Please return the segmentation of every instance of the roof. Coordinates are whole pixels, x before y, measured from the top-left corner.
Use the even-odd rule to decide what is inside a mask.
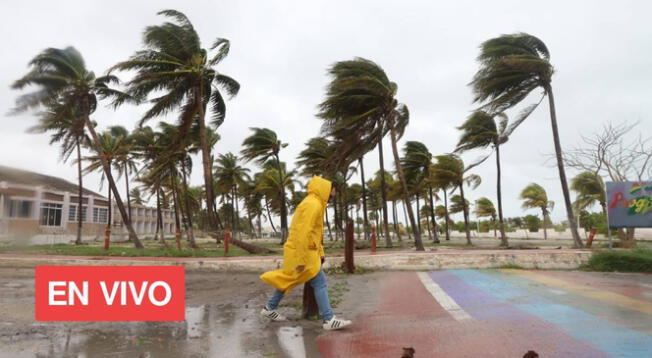
[[[10,183],[33,186],[41,186],[47,189],[57,191],[68,192],[74,194],[78,193],[78,184],[75,184],[63,179],[51,176],[29,171],[0,165],[0,182],[5,181]],[[92,195],[96,197],[103,198],[103,196],[87,189],[83,188],[83,195]]]

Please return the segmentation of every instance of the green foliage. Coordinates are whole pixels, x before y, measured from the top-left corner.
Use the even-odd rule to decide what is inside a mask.
[[[570,188],[578,194],[574,203],[574,208],[577,210],[582,210],[587,209],[597,203],[602,207],[606,207],[606,195],[604,183],[601,177],[596,173],[587,171],[579,174],[572,179]]]
[[[632,272],[652,272],[652,250],[646,249],[625,250],[604,251],[598,252],[593,254],[585,268],[590,270],[601,271]]]
[[[528,215],[524,217],[523,218],[523,222],[527,229],[531,232],[538,232],[538,231],[541,226],[541,220],[538,216],[534,215]]]

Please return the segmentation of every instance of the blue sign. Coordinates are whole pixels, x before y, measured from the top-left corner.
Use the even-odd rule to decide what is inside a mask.
[[[609,227],[616,228],[652,227],[652,182],[607,182],[606,184]]]

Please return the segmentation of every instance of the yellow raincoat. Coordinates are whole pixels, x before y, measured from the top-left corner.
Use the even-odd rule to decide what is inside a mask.
[[[321,268],[321,257],[325,257],[322,244],[323,230],[323,220],[331,190],[331,182],[315,175],[307,185],[308,195],[298,206],[293,217],[287,240],[284,246],[283,269],[266,272],[260,276],[261,280],[281,291],[287,293],[296,286],[306,282],[315,277]],[[296,270],[296,266],[304,265],[305,269],[299,274]]]

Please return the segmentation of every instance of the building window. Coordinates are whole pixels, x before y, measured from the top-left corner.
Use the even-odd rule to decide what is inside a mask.
[[[19,200],[8,200],[6,203],[6,215],[11,218],[31,218],[32,214],[32,207],[33,203],[31,201]]]
[[[77,205],[70,205],[69,208],[69,212],[68,221],[73,222],[74,222],[78,221],[77,212]],[[82,210],[81,217],[82,221],[85,222],[87,221],[87,206],[82,206]]]
[[[62,204],[48,203],[42,203],[41,208],[41,213],[40,224],[44,226],[61,226],[62,212]]]
[[[99,223],[107,223],[108,219],[108,209],[106,208],[99,208],[95,207],[97,208],[93,208],[93,221]]]

